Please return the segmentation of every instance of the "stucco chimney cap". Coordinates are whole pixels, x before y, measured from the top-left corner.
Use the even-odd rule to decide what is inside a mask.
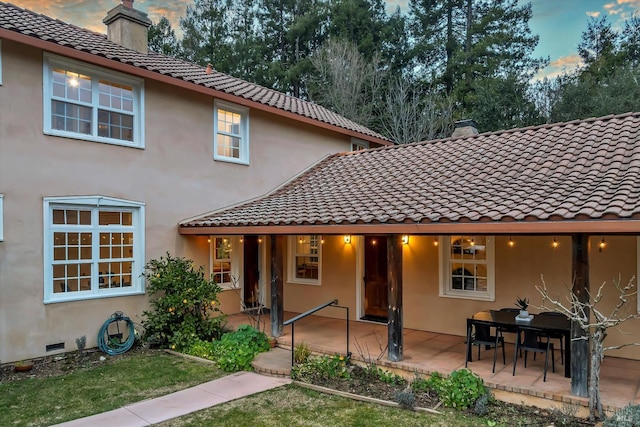
[[[146,13],[133,8],[133,0],[123,0],[122,3],[111,9],[103,20],[103,23],[107,26],[117,19],[122,18],[126,19],[144,26],[148,28],[153,23],[148,17]]]
[[[455,128],[452,137],[456,138],[459,137],[466,137],[476,135],[479,133],[477,129],[477,125],[475,121],[471,119],[464,119],[455,122]]]

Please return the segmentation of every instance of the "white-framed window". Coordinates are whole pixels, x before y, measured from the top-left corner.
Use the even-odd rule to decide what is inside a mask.
[[[249,165],[249,109],[218,100],[214,100],[214,159],[219,160]]]
[[[440,270],[440,296],[495,301],[494,252],[494,236],[487,236],[454,235],[439,237]]]
[[[142,276],[144,265],[144,203],[136,202],[101,196],[77,196],[73,197],[44,197],[44,303],[50,303],[97,298],[140,294],[144,293],[144,284]]]
[[[318,235],[296,235],[289,237],[288,247],[289,251],[289,282],[304,284],[320,285],[322,273],[322,244],[321,246],[322,236]]]
[[[351,151],[359,151],[369,149],[370,147],[369,143],[366,141],[361,140],[356,138],[352,138],[351,141]]]
[[[4,195],[0,193],[0,241],[4,241]]]
[[[52,135],[139,148],[144,148],[144,87],[143,80],[72,60],[44,53],[44,80],[43,85],[44,97],[44,133]]]
[[[239,251],[241,247],[240,242],[240,238],[236,236],[210,236],[210,260],[211,274],[216,283],[224,289],[230,289],[239,284],[235,280],[239,278]]]

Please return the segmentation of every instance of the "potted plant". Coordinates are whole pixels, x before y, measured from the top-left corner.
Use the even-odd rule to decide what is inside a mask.
[[[516,305],[520,310],[520,312],[519,317],[525,318],[530,316],[527,310],[529,303],[529,302],[528,298],[523,298],[517,297],[516,301]]]
[[[30,371],[33,367],[33,363],[30,361],[21,360],[14,363],[14,371],[17,372],[25,372]]]

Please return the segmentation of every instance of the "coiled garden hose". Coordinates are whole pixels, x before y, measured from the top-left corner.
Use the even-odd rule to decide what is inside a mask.
[[[135,341],[135,331],[133,321],[121,312],[115,312],[104,322],[99,331],[97,339],[99,349],[105,353],[112,356],[122,354],[131,349]],[[122,339],[124,334],[120,330],[120,322],[125,322],[128,329],[128,334],[124,340]],[[117,332],[114,334],[109,334],[109,328],[112,323],[116,323]]]

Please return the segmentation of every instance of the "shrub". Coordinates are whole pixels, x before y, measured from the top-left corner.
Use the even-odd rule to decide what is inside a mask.
[[[326,356],[309,357],[306,362],[293,366],[291,370],[291,377],[296,380],[312,383],[315,381],[329,379],[336,379],[341,378],[346,379],[350,379],[350,372],[348,368],[348,358],[338,355]]]
[[[213,349],[214,361],[219,368],[227,372],[234,372],[244,370],[252,370],[251,363],[257,354],[269,350],[269,345],[267,335],[248,325],[242,325],[234,332],[224,334],[220,340],[213,343]]]
[[[378,367],[374,364],[369,364],[364,368],[370,378],[375,379],[387,384],[392,385],[402,385],[406,383],[406,380],[401,376],[387,370]]]
[[[640,425],[640,405],[629,405],[617,411],[610,417],[605,420],[603,424],[604,427],[634,427]]]
[[[166,257],[150,260],[145,267],[144,275],[151,298],[151,310],[144,311],[143,325],[145,329],[144,340],[151,344],[181,350],[189,348],[198,340],[207,341],[221,338],[226,316],[219,309],[218,293],[222,290],[214,281],[205,279],[203,268],[196,270],[191,260],[173,257],[167,253]]]
[[[488,390],[484,384],[482,379],[467,369],[461,369],[452,372],[449,377],[444,379],[431,376],[435,387],[444,406],[460,409],[465,409],[475,404],[476,400],[481,396],[488,393]]]
[[[411,387],[407,387],[400,391],[396,392],[395,398],[397,403],[403,408],[413,410],[415,407],[416,398],[414,392]]]
[[[307,361],[311,354],[311,351],[307,345],[303,342],[302,342],[295,346],[294,353],[294,360],[296,364],[303,363]]]

